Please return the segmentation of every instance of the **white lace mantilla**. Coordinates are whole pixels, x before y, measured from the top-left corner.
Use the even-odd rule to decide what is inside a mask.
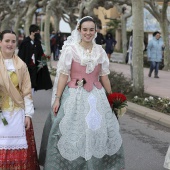
[[[67,99],[64,104],[64,113],[65,115],[59,125],[60,130],[62,135],[58,143],[58,148],[62,156],[66,159],[70,161],[77,159],[78,157],[82,157],[88,160],[93,156],[97,158],[101,158],[105,155],[112,155],[116,153],[120,148],[122,144],[122,140],[119,131],[119,124],[115,116],[112,112],[108,102],[105,94],[104,89],[99,90],[95,87],[90,93],[85,90],[82,87],[78,89],[69,88],[70,95]]]

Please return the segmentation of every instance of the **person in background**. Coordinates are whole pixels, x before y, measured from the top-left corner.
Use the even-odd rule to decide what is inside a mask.
[[[97,30],[97,37],[95,38],[96,44],[102,45],[105,44],[105,40],[103,35],[104,34],[100,33],[101,27],[102,26],[98,27],[97,28],[96,32]]]
[[[120,170],[124,170],[124,158],[122,140],[119,130],[119,124],[117,119],[111,108],[107,99],[106,93],[112,93],[108,74],[110,73],[109,68],[109,61],[106,53],[102,46],[95,43],[96,31],[96,25],[94,20],[91,16],[86,16],[78,21],[76,28],[72,32],[71,36],[68,37],[63,46],[57,67],[57,73],[53,87],[52,102],[52,108],[45,124],[42,139],[39,158],[40,164],[44,166],[44,170],[60,170],[64,169],[77,170],[109,170],[113,169]]]
[[[62,48],[63,43],[62,39],[62,35],[60,31],[58,31],[55,37],[56,37],[56,47],[55,56],[56,60],[59,60],[60,51]]]
[[[116,45],[117,41],[115,40],[110,32],[109,31],[106,35],[105,41],[106,43],[105,50],[110,61],[111,55],[113,53],[115,45]]]
[[[63,34],[61,44],[61,48],[62,50],[62,46],[64,45],[64,43],[67,39],[67,35],[65,34]]]
[[[19,47],[18,55],[26,64],[27,65],[31,80],[32,92],[32,96],[34,93],[34,91],[36,87],[37,83],[36,81],[37,77],[37,69],[39,62],[40,61],[43,54],[44,53],[41,45],[40,36],[40,30],[38,25],[32,24],[29,28],[30,35],[23,40]]]
[[[56,60],[55,56],[56,46],[56,39],[55,34],[56,36],[55,31],[52,31],[52,34],[50,36],[50,42],[51,52],[53,55],[53,60],[55,61]]]
[[[158,73],[159,69],[159,65],[162,60],[163,52],[164,48],[164,44],[162,39],[160,35],[162,34],[158,31],[157,31],[153,33],[153,39],[149,41],[147,49],[147,55],[148,59],[150,62],[150,68],[149,72],[148,77],[151,77],[153,70],[155,70],[154,73],[154,78],[159,78]]]
[[[16,44],[16,36],[14,32],[10,30],[4,30],[0,35],[0,108],[1,112],[0,121],[0,170],[40,170],[37,157],[37,153],[35,144],[34,133],[31,119],[34,113],[33,103],[31,89],[31,83],[29,73],[26,64],[15,54]]]

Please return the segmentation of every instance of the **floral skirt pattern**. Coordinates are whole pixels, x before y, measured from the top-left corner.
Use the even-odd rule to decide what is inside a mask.
[[[68,161],[70,160],[64,158],[61,154],[58,147],[59,140],[60,140],[62,135],[59,126],[65,115],[64,114],[64,107],[66,103],[64,102],[68,99],[69,93],[67,88],[66,88],[62,96],[61,103],[59,111],[57,115],[57,117],[54,117],[52,111],[49,115],[46,121],[43,132],[39,158],[40,165],[44,166],[44,170],[123,170],[125,166],[124,157],[123,146],[121,145],[120,149],[114,154],[113,155],[109,155],[105,154],[102,158],[98,158],[93,156],[89,159],[87,160],[83,157],[79,156],[79,157],[71,161]],[[84,103],[83,100],[82,103]]]
[[[35,143],[33,127],[32,124],[31,125],[30,129],[26,131],[26,137],[28,145],[28,149],[9,150],[0,150],[0,169],[3,170],[40,170],[40,168],[38,162],[36,147]]]

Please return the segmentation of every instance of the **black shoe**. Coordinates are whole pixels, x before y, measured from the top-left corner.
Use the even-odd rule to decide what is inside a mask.
[[[151,73],[150,74],[149,72],[148,77],[151,77]]]
[[[159,78],[159,76],[155,75],[154,78]]]

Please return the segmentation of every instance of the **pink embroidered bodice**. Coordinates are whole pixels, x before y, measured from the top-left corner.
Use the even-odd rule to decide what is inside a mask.
[[[84,87],[85,90],[89,92],[93,89],[93,85],[94,86],[99,89],[103,88],[102,87],[101,83],[99,81],[99,75],[101,68],[101,64],[97,65],[94,70],[94,71],[88,74],[86,72],[86,66],[81,66],[80,63],[76,62],[73,59],[72,63],[70,76],[71,79],[69,83],[68,81],[68,86],[72,88],[76,88],[78,87],[77,82],[77,81],[81,81],[84,78],[86,82],[83,87]]]

